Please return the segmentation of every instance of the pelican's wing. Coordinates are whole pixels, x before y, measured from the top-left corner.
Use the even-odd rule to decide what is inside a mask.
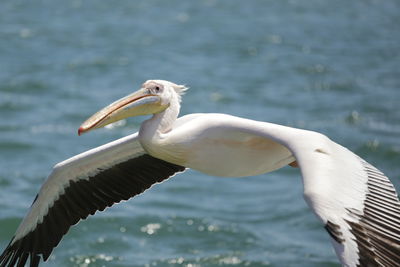
[[[294,153],[299,163],[302,173],[304,185],[304,194],[306,201],[323,223],[331,237],[336,253],[344,266],[354,267],[359,266],[400,266],[400,203],[395,189],[389,179],[380,171],[344,147],[335,143],[323,135],[313,132],[303,131],[298,138],[289,141],[288,145]]]
[[[319,133],[268,123],[249,120],[221,114],[191,116],[188,125],[193,128],[197,126],[198,130],[197,137],[206,132],[206,139],[212,138],[218,141],[213,143],[213,149],[219,143],[238,145],[239,139],[226,140],[236,133],[246,133],[239,136],[257,156],[252,158],[252,162],[262,158],[262,169],[266,172],[274,170],[288,164],[296,158],[301,169],[303,179],[305,200],[325,226],[332,239],[335,250],[343,265],[348,267],[363,266],[400,266],[400,203],[394,187],[386,176],[378,170],[347,149]],[[240,164],[246,160],[242,158],[242,162],[236,162],[235,166],[245,173],[252,173],[252,169],[248,169],[249,160],[245,165]],[[247,140],[254,140],[254,136],[262,137],[270,141],[264,142],[257,142],[257,147]],[[189,127],[182,126],[177,132],[185,132]],[[176,140],[184,139],[184,133],[177,136]],[[244,152],[241,150],[235,150],[234,155]],[[186,165],[192,168],[196,170],[196,166]],[[263,154],[256,154],[260,149]],[[235,167],[230,163],[229,168]]]
[[[20,225],[10,243],[0,257],[0,266],[24,266],[30,257],[30,266],[38,266],[41,254],[44,260],[48,258],[51,252],[71,226],[75,224],[81,219],[85,219],[89,214],[93,215],[97,210],[101,211],[122,200],[126,200],[144,191],[154,184],[162,181],[178,172],[184,171],[184,167],[169,163],[152,157],[145,153],[138,140],[137,133],[80,154],[56,165],[34,201],[27,215]]]

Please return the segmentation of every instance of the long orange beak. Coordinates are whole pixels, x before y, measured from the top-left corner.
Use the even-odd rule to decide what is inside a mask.
[[[103,127],[114,122],[130,117],[142,115],[146,115],[153,114],[160,112],[168,106],[162,105],[160,96],[150,93],[146,90],[142,88],[134,93],[127,96],[116,101],[104,108],[97,112],[89,118],[79,127],[78,131],[78,135],[80,135],[94,129],[102,128]]]

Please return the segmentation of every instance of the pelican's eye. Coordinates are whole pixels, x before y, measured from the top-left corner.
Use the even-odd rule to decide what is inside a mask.
[[[150,89],[151,93],[156,94],[161,93],[163,90],[163,86],[158,84],[153,84]]]
[[[163,92],[164,88],[165,87],[161,84],[154,82],[150,81],[152,82],[150,82],[143,84],[143,86],[147,91],[150,94],[158,94]]]

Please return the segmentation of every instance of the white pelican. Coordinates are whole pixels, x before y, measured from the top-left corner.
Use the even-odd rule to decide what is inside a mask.
[[[189,168],[214,176],[236,177],[257,175],[273,171],[287,165],[297,166],[301,169],[305,200],[328,232],[337,255],[343,266],[400,266],[400,203],[393,185],[383,173],[347,149],[319,133],[221,114],[192,114],[178,118],[181,96],[187,88],[167,81],[151,80],[144,83],[140,90],[117,101],[96,113],[80,126],[79,135],[130,116],[153,114],[151,118],[142,123],[139,132],[80,154],[56,165],[46,182],[42,186],[29,211],[0,258],[0,266],[24,266],[29,257],[30,266],[39,266],[40,256],[46,261],[51,252],[71,226],[91,214],[141,193],[153,185]]]

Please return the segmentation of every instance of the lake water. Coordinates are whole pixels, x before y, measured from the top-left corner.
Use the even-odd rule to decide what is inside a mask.
[[[76,133],[80,123],[100,108],[137,89],[146,79],[164,79],[187,85],[191,88],[184,97],[182,114],[197,112],[220,112],[322,132],[355,152],[385,172],[400,190],[400,2],[396,0],[312,1],[235,0],[163,1],[40,0],[36,1],[5,0],[0,3],[0,249],[6,246],[51,168],[56,163],[85,150],[129,134],[137,130],[143,118],[130,119],[110,129],[99,130],[80,137]],[[242,179],[224,179],[206,176],[194,171],[188,171],[127,202],[115,206],[74,226],[53,253],[47,266],[339,266],[326,232],[303,201],[300,173],[297,169],[287,167],[274,173]]]

